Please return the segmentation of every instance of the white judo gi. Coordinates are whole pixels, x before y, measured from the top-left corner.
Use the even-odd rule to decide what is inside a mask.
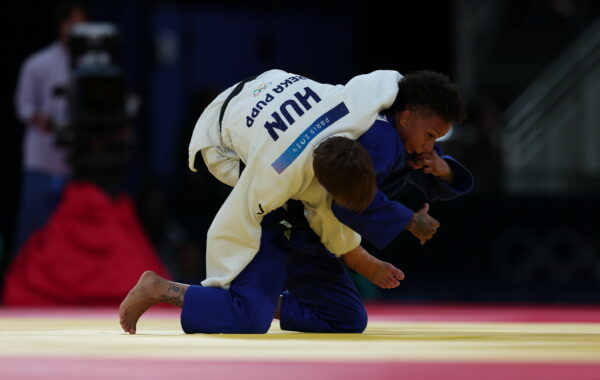
[[[228,289],[230,284],[256,255],[260,245],[262,216],[282,206],[290,199],[302,201],[308,223],[328,250],[337,255],[344,254],[360,245],[360,235],[338,221],[331,211],[331,197],[315,178],[312,166],[313,149],[326,138],[335,135],[356,139],[372,125],[380,111],[389,107],[395,100],[401,75],[395,71],[378,71],[355,77],[345,85],[322,84],[300,76],[279,70],[270,70],[245,83],[240,93],[232,98],[226,106],[221,126],[219,120],[222,106],[236,86],[231,87],[222,93],[204,110],[196,124],[189,147],[189,166],[192,171],[196,154],[200,151],[210,172],[221,181],[234,187],[214,219],[208,232],[206,260],[207,278],[201,285]],[[239,176],[240,159],[247,166]]]

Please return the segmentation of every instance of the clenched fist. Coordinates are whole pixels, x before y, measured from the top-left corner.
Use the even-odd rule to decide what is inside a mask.
[[[443,159],[434,151],[431,152],[418,154],[407,161],[407,164],[414,169],[422,169],[424,173],[431,174],[449,183],[454,179],[454,172],[447,162]]]
[[[408,230],[419,240],[421,245],[425,244],[427,240],[431,239],[436,232],[440,225],[440,223],[434,218],[428,214],[429,206],[426,202],[422,209],[415,213],[413,217],[406,228]]]

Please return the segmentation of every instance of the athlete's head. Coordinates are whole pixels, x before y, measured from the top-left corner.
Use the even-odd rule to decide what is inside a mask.
[[[313,153],[313,167],[316,178],[327,191],[331,193],[334,200],[339,205],[359,212],[364,210],[374,198],[376,190],[376,183],[374,166],[368,152],[357,141],[343,137],[336,136],[327,139],[320,143]]]
[[[458,86],[450,81],[449,77],[443,74],[430,71],[419,71],[407,75],[399,81],[399,90],[395,101],[389,110],[393,114],[397,130],[403,141],[406,151],[410,154],[418,154],[432,151],[435,140],[446,134],[453,123],[461,123],[465,117],[464,101],[459,92]]]

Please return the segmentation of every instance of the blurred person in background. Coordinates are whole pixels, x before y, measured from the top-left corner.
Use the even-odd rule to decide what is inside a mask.
[[[280,319],[281,329],[311,332],[362,332],[366,326],[367,316],[357,291],[341,261],[384,289],[396,287],[404,275],[397,268],[370,255],[360,244],[361,235],[379,248],[386,246],[405,228],[423,244],[435,234],[439,223],[428,214],[428,203],[418,213],[389,198],[407,181],[423,191],[429,200],[450,199],[471,191],[474,181],[468,170],[452,158],[444,155],[434,141],[447,133],[452,122],[462,122],[464,115],[464,105],[457,86],[441,73],[421,72],[403,77],[395,71],[379,71],[355,77],[344,86],[325,85],[278,70],[272,70],[257,77],[243,81],[222,93],[205,110],[198,121],[190,145],[190,168],[194,171],[195,155],[200,150],[210,172],[233,189],[209,229],[207,249],[207,279],[199,286],[170,282],[146,271],[120,306],[120,322],[126,332],[135,333],[137,320],[152,305],[163,301],[182,308],[182,328],[189,333],[265,333],[274,317]]]
[[[73,26],[86,20],[86,12],[81,4],[74,2],[62,2],[54,8],[53,20],[57,33],[57,39],[48,46],[28,57],[21,67],[15,95],[15,101],[17,117],[25,126],[23,145],[23,167],[21,183],[21,199],[15,238],[14,253],[18,252],[29,237],[35,230],[44,226],[60,201],[63,190],[73,170],[67,162],[65,149],[56,145],[56,129],[66,124],[68,116],[67,97],[58,95],[56,91],[68,85],[70,74],[70,59],[67,45],[69,34]]]
[[[113,23],[76,23],[83,20],[80,8],[66,8],[59,14],[61,38],[56,47],[61,54],[62,69],[70,70],[71,74],[65,73],[53,83],[41,82],[47,86],[48,103],[56,108],[41,109],[43,123],[60,125],[48,134],[46,149],[58,143],[66,147],[67,159],[72,166],[71,175],[55,208],[42,225],[30,235],[8,268],[1,297],[5,306],[28,307],[69,305],[86,306],[114,305],[119,303],[139,278],[139,273],[150,268],[165,277],[170,277],[140,225],[134,204],[123,188],[123,180],[130,167],[136,144],[133,126],[137,111],[128,105],[133,98],[129,91],[125,74],[119,61],[120,33]],[[59,120],[61,108],[53,104],[52,89],[62,85],[68,106],[68,121]],[[65,54],[64,45],[68,36],[70,63]],[[34,57],[32,67],[36,70],[38,62]]]

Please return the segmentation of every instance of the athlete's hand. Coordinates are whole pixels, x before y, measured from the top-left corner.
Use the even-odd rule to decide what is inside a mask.
[[[367,252],[361,245],[342,255],[342,257],[346,265],[351,269],[357,272],[374,284],[382,288],[387,289],[395,288],[400,285],[400,281],[404,279],[404,273],[393,265],[387,262],[382,261]]]
[[[436,176],[447,182],[452,182],[454,173],[448,163],[443,159],[434,151],[431,152],[418,154],[407,160],[407,164],[414,169],[423,169],[423,172]]]
[[[381,261],[376,267],[369,279],[372,283],[384,289],[390,289],[398,287],[400,285],[400,281],[404,279],[404,273],[393,265],[390,263]]]
[[[413,215],[413,217],[406,228],[408,230],[419,240],[421,245],[425,244],[427,240],[431,239],[436,232],[440,224],[439,222],[428,214],[429,207],[428,203],[425,203],[424,207]]]

